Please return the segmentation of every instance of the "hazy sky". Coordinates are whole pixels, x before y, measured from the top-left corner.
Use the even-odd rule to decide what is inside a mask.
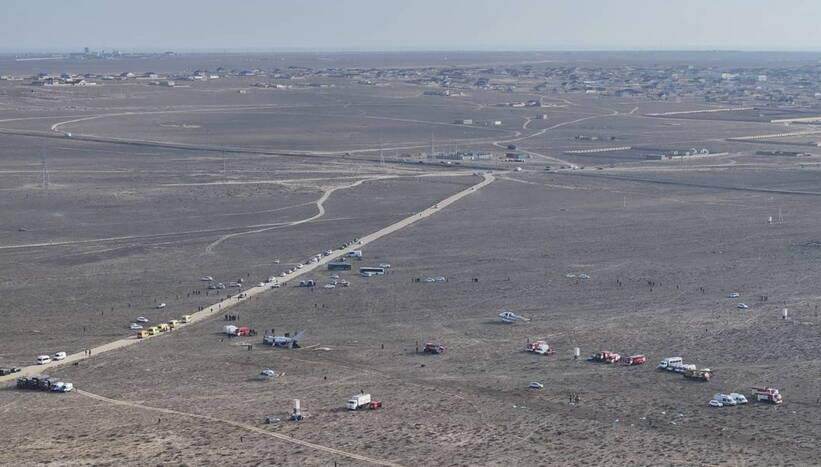
[[[287,0],[4,0],[0,12],[0,49],[7,51],[48,50],[70,50],[83,47],[130,50],[290,50],[499,49],[685,49],[821,50],[821,0]]]

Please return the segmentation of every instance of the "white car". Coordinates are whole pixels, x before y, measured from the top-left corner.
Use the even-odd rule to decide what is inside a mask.
[[[74,387],[72,383],[57,382],[52,385],[49,389],[50,391],[59,392],[68,392],[72,391]]]
[[[301,264],[301,263],[297,265],[297,269],[302,269],[304,267],[303,264]]]
[[[736,298],[740,297],[740,294],[738,293],[733,292],[728,295],[728,298]]]
[[[259,282],[258,285],[258,287],[264,287],[265,285],[265,283],[263,282]]]
[[[200,281],[213,281],[213,277],[211,276],[204,276],[200,278]]]
[[[157,305],[156,306],[157,309],[161,309],[166,307],[166,304],[165,303],[161,303]]]
[[[57,361],[65,359],[67,355],[66,356],[66,352],[64,352],[60,351],[62,352],[57,352],[52,356],[52,360]]]
[[[708,406],[713,407],[723,407],[723,405],[720,401],[713,399],[708,402]]]
[[[36,358],[36,363],[39,365],[47,364],[51,362],[52,361],[50,356],[46,355],[41,355]]]
[[[564,275],[566,276],[564,277],[569,278],[574,278],[578,277],[574,274],[569,273]]]
[[[749,307],[749,306],[743,303],[739,303],[737,306],[737,308],[742,309],[748,309]]]
[[[269,378],[272,378],[276,376],[276,372],[272,369],[266,368],[267,369],[263,369],[260,373],[261,376]]]
[[[150,321],[146,318],[141,316],[139,317],[137,317],[135,321],[141,323],[146,323]]]
[[[528,386],[530,388],[537,389],[541,389],[544,387],[542,383],[536,382],[530,382]]]
[[[288,274],[286,272],[282,272],[281,274],[280,272],[280,277],[284,277]]]
[[[139,330],[143,329],[143,326],[139,324],[135,323],[131,323],[130,326],[130,330]]]
[[[335,284],[330,284],[330,283],[323,286],[326,289],[334,289],[336,287]]]
[[[739,393],[730,393],[728,396],[732,399],[738,404],[740,405],[745,404],[749,403],[748,402],[747,398],[743,395]]]
[[[330,276],[330,279],[339,279],[340,277],[340,276],[335,274],[335,275]]]
[[[583,273],[577,275],[577,278],[584,279],[589,279],[592,277],[587,274]]]

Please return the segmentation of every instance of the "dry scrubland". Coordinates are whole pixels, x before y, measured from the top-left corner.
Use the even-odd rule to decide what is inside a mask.
[[[549,120],[527,122],[530,113],[491,105],[514,97],[486,92],[446,101],[399,87],[370,89],[352,83],[321,91],[235,93],[248,82],[228,81],[174,90],[112,84],[95,90],[38,90],[33,96],[7,88],[2,119],[47,117],[1,122],[0,205],[0,289],[5,300],[0,331],[0,366],[29,365],[36,354],[64,350],[71,353],[130,335],[126,324],[140,314],[160,323],[217,301],[197,278],[206,274],[226,283],[242,276],[253,284],[317,253],[396,222],[480,181],[472,172],[424,165],[384,164],[327,154],[287,158],[276,151],[331,153],[388,148],[387,155],[429,148],[432,127],[443,145],[490,150],[510,139],[536,155],[522,172],[501,172],[496,181],[428,218],[368,245],[361,265],[393,264],[388,276],[369,278],[340,273],[352,286],[333,290],[284,287],[255,297],[231,310],[261,336],[229,339],[220,335],[222,316],[52,371],[84,392],[45,394],[0,387],[4,464],[360,465],[376,460],[407,465],[806,465],[818,464],[821,411],[818,356],[821,240],[821,176],[817,157],[798,159],[753,156],[758,145],[727,143],[726,137],[774,132],[765,122],[648,119],[643,113],[698,108],[697,104],[647,104],[634,100],[577,98],[565,109],[549,110]],[[731,154],[685,162],[649,163],[613,154],[565,157],[562,151],[585,146],[572,138],[578,134],[615,135],[631,144],[659,147],[715,147]],[[744,392],[761,383],[782,389],[786,402],[780,407],[761,404],[715,409],[704,406],[715,392]],[[19,134],[50,131],[50,125],[87,115],[106,115],[58,127],[81,135],[202,145],[190,150]],[[713,382],[697,383],[652,368],[660,358],[676,355],[717,372]],[[603,349],[648,355],[648,366],[622,367],[572,360],[575,345],[586,355]],[[302,350],[273,349],[260,343],[263,329],[306,330]],[[344,400],[362,389],[386,404],[382,411],[344,411]],[[302,423],[261,424],[265,415],[287,417],[291,398],[301,398],[307,417]],[[521,351],[527,339],[545,338],[559,353],[544,358]],[[461,117],[504,120],[501,129],[465,128],[447,123]],[[603,168],[545,174],[543,165],[559,165],[550,157]],[[493,319],[502,308],[533,318],[531,322],[504,326]],[[443,356],[421,356],[414,347],[429,340],[448,346]],[[255,377],[265,366],[286,373],[270,382]],[[50,183],[43,189],[41,153],[47,155]],[[415,283],[414,278],[446,275],[445,283]],[[730,292],[738,291],[751,309],[738,310]],[[220,146],[252,148],[256,154],[214,150]],[[330,273],[321,271],[303,277],[325,283]],[[591,280],[568,279],[564,274],[585,272]],[[543,390],[527,390],[529,381],[542,381]],[[570,393],[580,393],[580,404],[568,404]],[[785,306],[793,319],[779,319]]]

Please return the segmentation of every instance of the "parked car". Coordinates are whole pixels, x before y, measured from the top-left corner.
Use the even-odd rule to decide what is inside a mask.
[[[39,366],[40,365],[51,363],[51,357],[47,355],[41,355],[36,358],[36,362]]]
[[[72,383],[56,382],[50,386],[49,390],[55,392],[69,392],[73,390],[74,388]]]
[[[56,361],[62,360],[66,358],[66,352],[64,352],[60,351],[62,352],[57,352],[53,355],[52,359]]]
[[[141,316],[135,319],[136,322],[141,323],[146,323],[150,321],[146,318]]]
[[[530,382],[528,386],[530,388],[537,389],[541,389],[544,387],[542,383],[536,382]]]
[[[716,400],[713,399],[708,402],[708,406],[713,407],[723,407],[723,405],[720,401]]]

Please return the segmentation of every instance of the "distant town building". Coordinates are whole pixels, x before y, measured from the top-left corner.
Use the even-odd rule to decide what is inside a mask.
[[[518,161],[522,162],[531,158],[530,154],[524,153],[506,153],[505,158],[510,161]]]
[[[471,161],[480,160],[489,160],[493,158],[493,153],[465,152],[453,152],[451,153],[437,153],[432,155],[431,158],[439,160],[453,160],[460,161],[467,160]]]

